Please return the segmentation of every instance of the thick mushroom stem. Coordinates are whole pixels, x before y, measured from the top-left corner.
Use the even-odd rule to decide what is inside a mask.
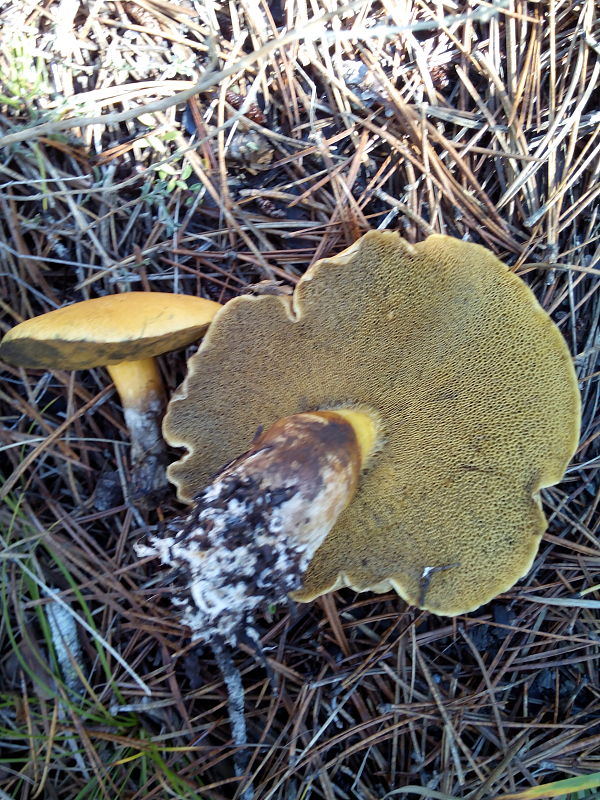
[[[106,366],[122,403],[125,421],[131,437],[131,464],[132,484],[131,495],[135,498],[150,496],[165,489],[165,471],[167,460],[167,454],[160,427],[162,414],[166,401],[164,386],[154,357],[120,363]]]
[[[175,568],[174,602],[182,608],[182,622],[191,628],[195,639],[203,642],[236,645],[238,641],[252,638],[254,616],[272,604],[284,602],[290,593],[301,586],[302,576],[315,552],[353,497],[363,468],[378,439],[378,421],[376,415],[361,409],[348,408],[295,414],[280,420],[256,437],[250,450],[225,466],[195,499],[196,505],[181,527],[169,526],[174,535],[150,538],[149,545],[137,545],[138,555],[158,555],[164,563]]]
[[[312,556],[354,496],[361,472],[378,441],[378,416],[358,408],[300,413],[282,419],[257,436],[248,451],[223,467],[210,484],[195,498],[196,505],[181,527],[170,525],[173,536],[149,537],[149,543],[135,546],[139,556],[160,556],[162,562],[174,568],[173,600],[182,610],[182,621],[192,629],[192,638],[211,646],[224,675],[229,694],[230,724],[238,753],[235,766],[238,777],[245,773],[247,737],[245,725],[243,685],[228,650],[243,641],[260,654],[260,637],[253,624],[256,614],[271,605],[287,601],[289,593],[299,588]],[[241,797],[253,798],[252,784],[248,783]]]

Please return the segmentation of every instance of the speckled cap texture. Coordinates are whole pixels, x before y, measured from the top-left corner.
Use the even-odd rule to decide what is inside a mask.
[[[170,444],[188,449],[188,454],[168,469],[182,499],[189,502],[223,464],[247,450],[258,428],[297,412],[353,403],[372,408],[381,416],[383,443],[361,479],[357,494],[313,558],[296,599],[307,601],[340,586],[380,592],[393,587],[406,601],[445,616],[471,611],[509,588],[529,570],[546,526],[538,491],[559,482],[578,442],[580,403],[575,373],[566,343],[529,288],[486,248],[436,234],[413,247],[393,232],[370,232],[337,257],[319,261],[302,278],[292,296],[237,297],[218,312],[199,350],[190,360],[188,377],[171,402],[163,427]]]

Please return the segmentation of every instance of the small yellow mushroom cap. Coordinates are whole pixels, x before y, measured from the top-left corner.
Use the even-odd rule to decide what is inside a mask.
[[[193,296],[154,292],[128,292],[83,301],[52,311],[19,324],[8,332],[0,345],[0,358],[20,366],[32,368],[81,369],[152,357],[182,347],[199,338],[204,332],[221,305],[215,302]]]
[[[257,428],[302,410],[360,406],[375,409],[382,430],[379,451],[370,459],[355,496],[312,559],[297,599],[307,601],[336,587],[383,591],[392,587],[409,602],[440,614],[453,615],[473,610],[509,588],[529,570],[547,523],[540,504],[540,489],[559,482],[578,442],[580,402],[575,373],[565,340],[527,286],[484,247],[436,234],[413,247],[392,232],[370,232],[338,257],[318,261],[299,282],[293,296],[237,297],[218,314],[196,355],[190,360],[188,377],[171,402],[163,429],[169,443],[187,448],[189,454],[168,469],[182,499],[189,501],[224,463],[246,450]]]

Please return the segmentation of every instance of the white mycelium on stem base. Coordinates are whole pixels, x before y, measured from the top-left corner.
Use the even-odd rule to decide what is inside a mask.
[[[257,641],[252,620],[271,604],[286,601],[288,594],[301,586],[303,574],[314,553],[354,495],[361,470],[377,439],[377,423],[373,415],[356,408],[296,414],[278,421],[254,441],[250,450],[225,466],[196,498],[196,505],[180,529],[172,535],[151,537],[148,545],[137,545],[138,555],[158,555],[164,563],[174,568],[174,602],[180,607],[182,622],[191,628],[195,639],[202,642],[235,645],[240,641]]]

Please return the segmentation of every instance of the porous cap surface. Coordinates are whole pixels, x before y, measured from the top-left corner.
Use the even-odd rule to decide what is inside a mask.
[[[0,345],[0,358],[23,367],[35,368],[82,369],[151,357],[185,346],[201,336],[217,311],[221,307],[219,303],[193,296],[156,292],[129,292],[91,299],[57,309],[19,324],[8,332]]]
[[[511,587],[529,569],[546,525],[538,491],[559,481],[577,445],[581,404],[570,354],[560,333],[527,286],[484,247],[436,234],[413,247],[392,232],[370,232],[341,255],[316,263],[299,282],[293,296],[237,297],[218,313],[197,353],[190,360],[188,377],[170,404],[163,431],[170,444],[187,448],[188,454],[168,469],[182,499],[189,501],[224,463],[247,449],[258,427],[299,411],[354,403],[373,408],[380,414],[384,442],[363,476],[357,493],[313,558],[296,599],[309,600],[336,587],[381,591],[393,587],[407,601],[440,614],[452,615],[472,610]]]

